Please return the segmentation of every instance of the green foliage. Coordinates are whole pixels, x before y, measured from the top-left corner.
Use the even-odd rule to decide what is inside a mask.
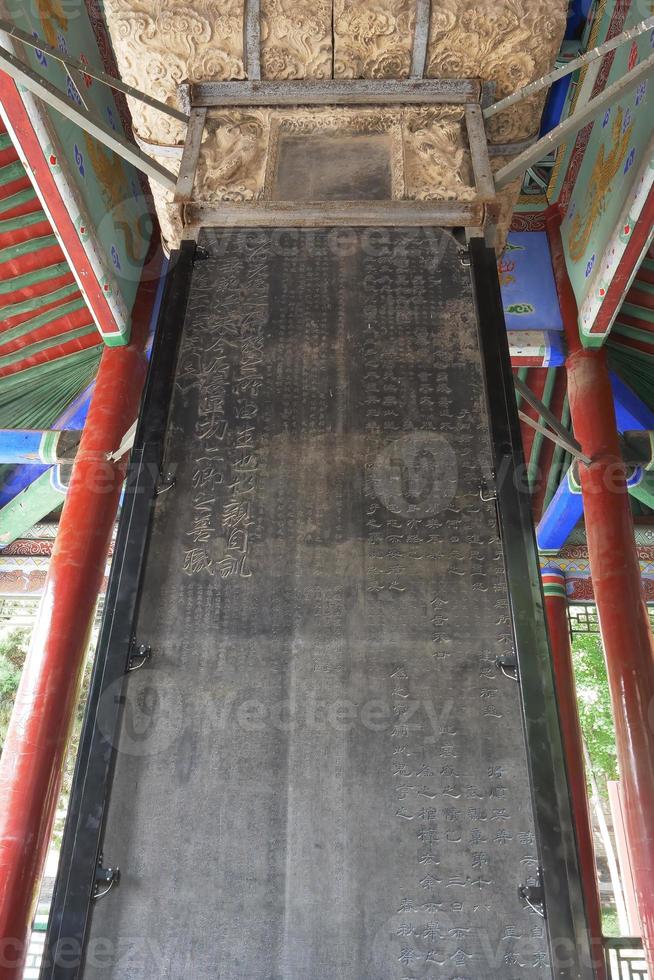
[[[614,727],[606,667],[599,634],[577,635],[573,637],[573,655],[579,712],[582,730],[601,793],[606,794],[606,781],[618,779],[617,758]]]
[[[619,937],[621,933],[616,909],[611,906],[602,906],[601,912],[602,916],[602,930],[605,937]]]
[[[7,729],[29,642],[29,629],[15,629],[0,641],[0,752],[3,747]]]

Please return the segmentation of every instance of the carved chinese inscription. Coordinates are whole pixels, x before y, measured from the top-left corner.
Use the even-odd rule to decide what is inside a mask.
[[[165,951],[170,976],[224,976],[234,980],[538,980],[552,977],[544,921],[518,897],[518,885],[534,880],[539,870],[517,684],[497,667],[496,658],[511,652],[511,621],[494,511],[479,499],[478,482],[491,463],[471,282],[449,233],[430,230],[292,230],[204,232],[209,259],[196,264],[176,379],[169,436],[169,458],[178,482],[157,506],[140,629],[160,652],[156,668],[134,674],[130,717],[161,733],[144,751],[119,753],[106,850],[134,874],[121,883],[120,902],[99,904],[93,929],[121,944],[135,923]],[[98,975],[137,980],[138,968],[118,964]],[[200,874],[204,882],[202,916],[191,915]],[[140,902],[144,890],[162,896],[155,912]],[[159,670],[163,679],[158,701],[145,698]]]

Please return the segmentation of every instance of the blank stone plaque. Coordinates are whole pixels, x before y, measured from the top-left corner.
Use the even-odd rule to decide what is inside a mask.
[[[130,676],[104,853],[122,872],[121,884],[95,906],[85,978],[121,980],[524,980],[551,977],[544,923],[518,898],[518,886],[535,875],[537,862],[518,685],[497,671],[495,657],[511,650],[511,622],[493,504],[479,500],[479,477],[492,467],[470,274],[446,231],[355,229],[344,237],[330,230],[204,232],[199,240],[211,256],[195,266],[173,398],[166,468],[176,472],[176,487],[157,500],[137,636],[156,651],[150,665]],[[110,955],[95,956],[98,940],[109,940]]]
[[[277,200],[310,201],[392,199],[391,133],[367,134],[360,133],[290,134],[281,132],[279,142],[273,197]]]

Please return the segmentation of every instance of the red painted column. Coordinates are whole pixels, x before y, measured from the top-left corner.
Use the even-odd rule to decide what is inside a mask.
[[[109,464],[104,455],[116,448],[137,414],[146,370],[144,350],[157,284],[155,279],[141,285],[133,315],[132,339],[128,346],[108,348],[102,354],[94,392],[59,526],[42,599],[0,763],[0,980],[17,980],[21,977],[34,909],[53,824],[63,768],[97,598],[100,590],[127,461]]]
[[[606,970],[603,949],[602,923],[594,847],[586,782],[582,734],[579,719],[568,622],[564,573],[557,567],[546,567],[542,573],[546,614],[567,769],[585,904],[590,936],[594,970],[598,980],[605,980]]]
[[[577,311],[563,256],[560,237],[560,215],[550,208],[547,219],[554,268],[570,352],[566,362],[570,410],[575,433],[584,453],[592,459],[591,466],[579,465],[591,572],[609,678],[616,730],[618,757],[625,804],[625,819],[643,938],[650,974],[654,977],[654,647],[642,589],[632,520],[605,353],[603,349],[583,349],[578,336]]]

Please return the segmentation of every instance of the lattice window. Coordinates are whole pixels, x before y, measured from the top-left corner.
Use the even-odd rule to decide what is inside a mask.
[[[604,940],[607,952],[608,969],[610,980],[648,980],[648,972],[643,952],[642,939],[621,937]]]
[[[583,605],[568,605],[568,616],[571,636],[573,637],[577,634],[600,634],[600,629],[597,608],[594,604],[587,604]],[[652,628],[654,631],[654,606],[648,605],[648,612]]]

